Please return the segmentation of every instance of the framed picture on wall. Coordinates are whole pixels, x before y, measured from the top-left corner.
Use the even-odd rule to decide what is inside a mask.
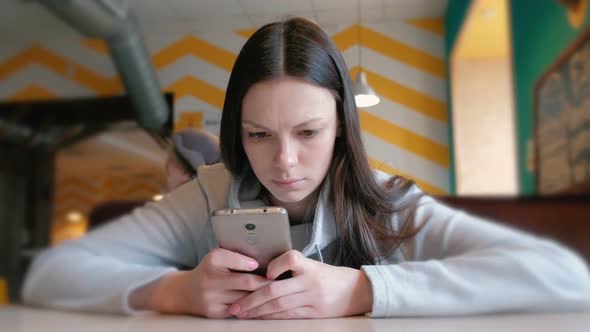
[[[541,77],[535,85],[534,96],[536,175],[537,193],[542,194],[578,194],[583,193],[590,194],[590,29],[585,32],[566,49]]]

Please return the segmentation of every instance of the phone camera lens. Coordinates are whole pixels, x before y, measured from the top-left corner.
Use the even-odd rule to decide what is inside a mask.
[[[267,209],[263,209],[263,213],[266,213],[267,211]]]
[[[255,229],[257,227],[253,224],[249,223],[250,224],[246,224],[245,227],[248,231],[249,229],[250,231]]]

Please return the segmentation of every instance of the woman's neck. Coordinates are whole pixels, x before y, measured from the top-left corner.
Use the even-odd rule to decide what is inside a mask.
[[[306,214],[311,206],[313,204],[315,209],[316,197],[318,196],[314,193],[311,194],[304,199],[298,202],[286,203],[279,200],[271,194],[269,192],[269,201],[271,205],[284,207],[288,213],[290,224],[300,224],[305,222]]]

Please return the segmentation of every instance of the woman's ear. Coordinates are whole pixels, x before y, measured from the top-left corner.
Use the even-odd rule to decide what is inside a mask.
[[[342,133],[342,124],[338,124],[336,135],[336,137],[341,137]]]

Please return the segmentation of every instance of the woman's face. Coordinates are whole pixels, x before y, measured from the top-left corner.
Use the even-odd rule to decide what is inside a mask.
[[[335,99],[329,90],[292,78],[283,78],[258,83],[252,86],[244,98],[242,106],[242,136],[243,146],[254,173],[275,199],[283,203],[294,203],[302,201],[317,189],[326,175],[332,159],[338,125]]]

